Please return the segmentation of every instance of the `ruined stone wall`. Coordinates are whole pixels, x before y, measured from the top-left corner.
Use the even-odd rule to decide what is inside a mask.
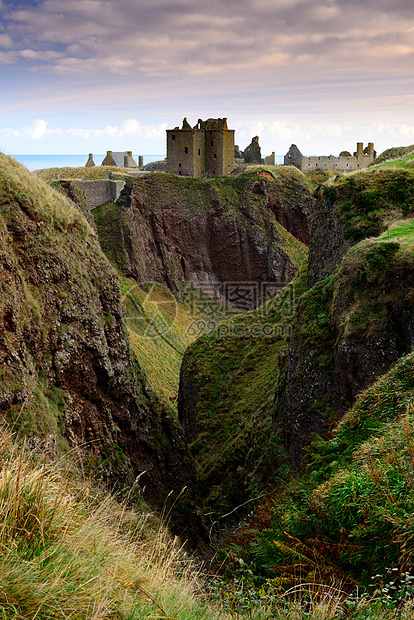
[[[107,202],[117,200],[125,184],[125,182],[121,180],[108,180],[104,179],[92,180],[84,180],[78,179],[77,182],[83,191],[87,205],[91,210]]]
[[[374,160],[373,156],[362,154],[362,156],[357,157],[353,156],[347,157],[341,156],[337,157],[333,156],[324,156],[302,157],[302,170],[304,173],[318,169],[327,169],[345,172],[366,168]]]
[[[234,166],[234,142],[235,130],[227,130],[223,136],[223,170],[222,174],[229,174],[233,170]]]
[[[168,172],[182,176],[194,176],[193,157],[194,143],[193,132],[190,130],[180,130],[177,128],[174,130],[167,130],[167,150]]]
[[[364,150],[363,143],[359,142],[357,145],[357,150],[351,157],[350,153],[343,151],[338,157],[332,156],[318,156],[304,157],[296,145],[292,144],[288,152],[284,158],[284,165],[293,165],[304,172],[304,173],[319,169],[323,169],[336,170],[346,172],[365,168],[374,161],[376,154],[374,149],[374,145],[371,141]]]

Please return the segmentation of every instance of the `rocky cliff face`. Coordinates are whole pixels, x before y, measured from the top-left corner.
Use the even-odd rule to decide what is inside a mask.
[[[291,460],[297,467],[302,457],[302,447],[310,440],[312,433],[323,434],[354,402],[358,394],[370,385],[403,354],[411,350],[413,345],[413,316],[412,289],[413,268],[410,220],[404,220],[388,228],[391,222],[411,215],[414,203],[414,177],[410,172],[365,172],[346,177],[320,191],[312,223],[308,275],[308,290],[299,300],[293,324],[293,334],[281,374],[285,379],[278,384],[275,411],[276,424],[283,427]]]
[[[308,223],[313,199],[301,175],[292,173],[286,182],[268,173],[263,176],[257,170],[238,176],[206,181],[156,174],[131,181],[124,191],[123,200],[96,209],[94,213],[102,246],[107,255],[113,259],[125,274],[134,277],[138,282],[153,281],[166,285],[175,294],[182,294],[186,284],[196,287],[215,287],[218,294],[223,295],[222,283],[246,282],[257,284],[264,282],[289,282],[300,262],[296,253],[290,251],[295,242],[291,235],[306,241],[309,227]],[[293,186],[300,188],[298,192],[289,196]],[[283,228],[277,221],[283,221]]]
[[[147,385],[146,379],[131,351],[125,326],[117,276],[101,251],[96,234],[75,207],[11,159],[0,154],[0,272],[2,284],[0,299],[0,411],[14,428],[40,442],[52,433],[63,449],[72,448],[93,454],[101,469],[103,478],[126,485],[131,484],[138,475],[146,499],[153,508],[162,507],[170,490],[175,496],[193,483],[193,469],[179,425],[169,409],[158,401]],[[196,541],[202,529],[193,509],[190,491],[183,493],[172,520],[176,531]]]
[[[273,485],[286,470],[287,466],[281,430],[272,427],[272,410],[275,382],[278,377],[280,358],[285,356],[295,298],[305,290],[306,274],[301,268],[301,273],[276,297],[253,312],[237,316],[218,325],[216,329],[200,338],[187,349],[182,363],[178,404],[179,415],[196,462],[197,474],[197,495],[206,511],[212,518],[212,532],[224,514],[228,513],[235,519],[234,506],[242,505],[261,493],[266,485]],[[278,221],[269,230],[276,246],[283,237],[281,222],[295,232],[298,239],[306,240],[310,237],[307,221],[303,214],[310,211],[312,196],[303,175],[295,169],[280,171],[275,179],[268,170],[243,177],[250,180],[243,194],[240,209],[244,215],[250,212],[246,209],[247,199],[253,203],[257,199],[266,209],[270,222]],[[295,247],[291,245],[289,251],[291,256],[296,256],[297,265],[306,261],[306,252],[300,251],[302,244],[295,239]],[[250,205],[250,211],[258,223],[261,210],[256,214]],[[241,220],[236,220],[232,211],[233,219],[241,227]],[[260,276],[257,272],[254,276],[260,283]]]

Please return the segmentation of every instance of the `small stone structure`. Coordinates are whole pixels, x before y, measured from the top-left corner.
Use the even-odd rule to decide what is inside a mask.
[[[85,163],[85,167],[94,167],[95,165],[93,158],[93,153],[89,153],[89,155],[86,165]]]
[[[228,129],[227,124],[227,118],[209,119],[205,121],[200,119],[193,128],[184,117],[181,130],[178,126],[173,129],[167,130],[167,152],[168,172],[181,176],[200,177],[218,177],[230,173],[234,167],[234,130]]]
[[[110,201],[116,201],[119,197],[122,190],[126,182],[122,180],[103,179],[91,180],[76,179],[76,183],[82,188],[86,202],[90,210],[95,208]]]
[[[107,151],[107,155],[102,162],[101,166],[114,166],[128,168],[136,168],[138,167],[132,156],[132,151],[119,152]]]
[[[138,168],[138,167],[132,156],[132,151],[119,152],[107,151],[107,155],[102,162],[101,166],[114,166],[126,168]],[[93,157],[93,153],[89,153],[88,159],[84,167],[91,167],[96,166]]]
[[[377,154],[371,141],[364,150],[362,141],[357,144],[357,149],[352,156],[348,151],[342,151],[339,157],[332,156],[320,156],[304,157],[296,145],[292,144],[288,152],[284,158],[284,165],[292,165],[296,167],[304,173],[315,170],[322,169],[336,170],[346,172],[365,168],[375,160]]]

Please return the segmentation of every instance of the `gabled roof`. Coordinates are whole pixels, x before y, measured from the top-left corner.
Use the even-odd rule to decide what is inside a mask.
[[[102,165],[123,167],[134,168],[138,167],[136,163],[132,157],[132,151],[116,152],[111,151],[107,151],[107,155],[102,162]]]

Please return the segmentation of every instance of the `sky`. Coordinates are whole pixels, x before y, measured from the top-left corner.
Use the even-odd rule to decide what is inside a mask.
[[[108,150],[132,150],[134,154],[165,154],[165,129],[181,125],[184,116],[194,126],[199,118],[227,117],[229,128],[235,129],[235,141],[243,150],[257,134],[264,155],[285,153],[294,142],[305,155],[338,155],[341,150],[355,151],[357,141],[374,143],[378,154],[390,146],[414,145],[414,0],[21,0],[0,0],[0,151],[7,154],[104,153]]]

